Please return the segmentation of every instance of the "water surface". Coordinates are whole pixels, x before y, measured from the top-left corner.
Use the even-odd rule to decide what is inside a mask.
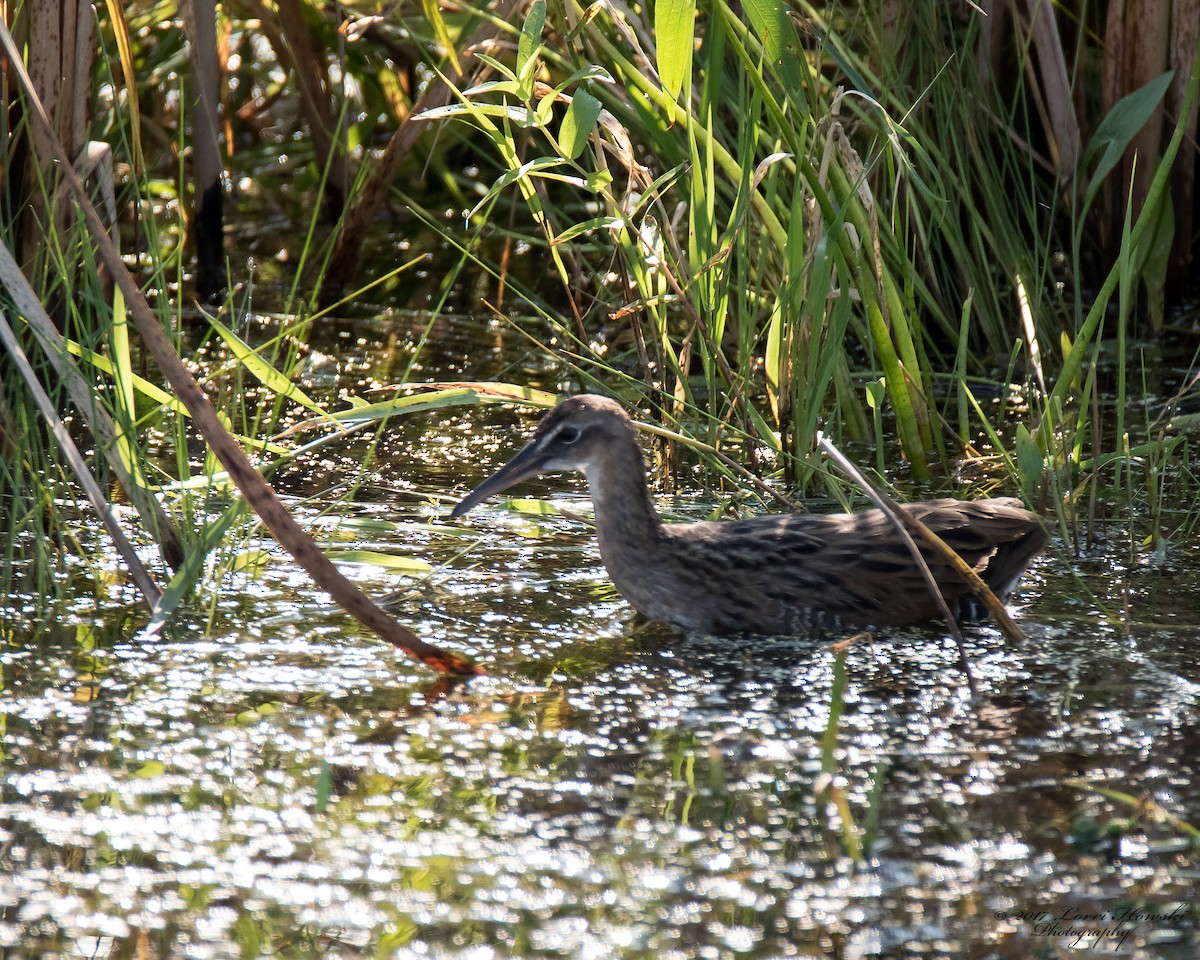
[[[879,634],[844,655],[844,711],[830,726],[839,670],[834,652],[812,640],[688,637],[637,622],[608,582],[587,526],[561,517],[529,518],[490,502],[457,525],[445,524],[447,505],[514,450],[531,418],[508,408],[474,408],[427,413],[394,426],[353,500],[319,528],[332,546],[390,551],[430,561],[435,573],[420,580],[355,566],[353,575],[372,595],[395,593],[396,614],[423,637],[477,659],[490,674],[438,699],[427,673],[359,629],[280,558],[257,577],[233,574],[210,605],[183,613],[159,639],[142,637],[143,618],[117,576],[104,603],[64,603],[47,630],[16,626],[25,598],[12,597],[2,667],[0,939],[4,957],[281,957],[596,958],[956,957],[1022,960],[1032,957],[1193,958],[1200,947],[1192,828],[1199,824],[1200,565],[1183,549],[1131,564],[1117,533],[1079,560],[1060,544],[1036,565],[1014,606],[1027,640],[1014,648],[989,626],[971,626],[965,636],[981,699],[970,699],[952,642],[936,627]],[[466,319],[419,359],[443,379],[468,372],[565,390],[562,374],[503,338],[471,339],[480,322]],[[396,378],[423,326],[396,317],[369,328],[351,389]],[[279,477],[305,518],[347,485],[367,440]],[[521,491],[587,513],[578,481],[545,481]],[[701,516],[713,502],[697,488],[660,503],[676,516]],[[350,380],[348,353],[338,355],[330,388]]]

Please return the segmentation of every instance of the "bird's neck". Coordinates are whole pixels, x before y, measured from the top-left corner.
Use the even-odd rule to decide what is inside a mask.
[[[616,445],[600,462],[589,465],[586,473],[594,506],[598,547],[610,578],[620,593],[644,615],[652,619],[678,622],[674,604],[680,590],[677,575],[679,566],[674,539],[666,535],[666,528],[654,508],[646,484],[646,471],[641,451],[631,429],[627,444]]]
[[[595,513],[598,534],[601,541],[644,542],[658,532],[663,524],[651,501],[647,486],[644,459],[636,440],[631,434],[628,445],[622,444],[612,451],[612,455],[588,466],[585,472]]]

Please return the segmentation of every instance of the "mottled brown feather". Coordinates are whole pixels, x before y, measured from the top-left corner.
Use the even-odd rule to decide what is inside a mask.
[[[618,404],[602,397],[580,396],[565,401],[545,416],[525,449],[457,506],[452,515],[459,516],[477,503],[530,476],[554,470],[581,470],[587,477],[594,506],[601,556],[617,589],[644,615],[686,629],[714,633],[794,634],[845,627],[902,626],[939,616],[939,607],[894,525],[879,509],[823,516],[804,513],[763,516],[739,521],[664,525],[650,502],[641,450],[630,420]],[[905,507],[962,556],[1001,599],[1008,597],[1030,561],[1047,545],[1047,534],[1039,518],[1013,498],[968,501],[945,499],[917,502]],[[974,611],[973,597],[964,581],[930,550],[921,550],[946,600],[961,612]]]

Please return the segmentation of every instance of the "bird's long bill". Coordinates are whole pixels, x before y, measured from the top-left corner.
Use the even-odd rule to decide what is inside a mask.
[[[481,483],[451,511],[450,518],[455,519],[461,516],[480,503],[518,483],[541,473],[545,462],[544,456],[536,441],[532,441],[505,465]]]

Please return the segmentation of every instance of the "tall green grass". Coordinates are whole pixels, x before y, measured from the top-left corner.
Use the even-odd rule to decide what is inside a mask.
[[[658,18],[658,33],[636,12],[539,3],[514,39],[515,59],[488,61],[499,78],[458,91],[457,102],[428,116],[481,129],[501,171],[471,217],[479,232],[524,205],[527,243],[547,247],[559,282],[573,300],[569,321],[539,298],[556,340],[545,345],[577,366],[583,379],[639,387],[670,425],[681,421],[708,442],[758,447],[782,478],[808,486],[821,469],[812,447],[815,431],[874,444],[891,478],[944,485],[964,458],[980,465],[981,485],[1022,491],[1071,530],[1089,497],[1128,485],[1135,500],[1150,493],[1144,460],[1161,465],[1183,438],[1165,431],[1126,438],[1131,393],[1124,374],[1138,295],[1154,268],[1164,194],[1153,194],[1137,225],[1128,227],[1117,266],[1096,292],[1087,288],[1091,199],[1166,88],[1158,81],[1118,103],[1082,151],[1079,195],[1064,192],[1036,148],[1039,133],[1022,50],[1007,88],[981,70],[981,20],[936,4],[897,5],[884,25],[872,5],[748,5],[744,20],[720,1],[700,4],[697,18]],[[1094,420],[1097,364],[1117,364],[1116,392],[1101,399],[1116,415]],[[1122,294],[1112,350],[1102,319],[1114,289]],[[672,95],[681,50],[693,51],[689,72]],[[630,347],[612,350],[628,328]],[[579,117],[591,124],[583,147]]]
[[[425,114],[429,146],[412,159],[443,192],[395,191],[395,201],[458,256],[438,287],[437,311],[469,269],[494,279],[483,299],[574,374],[580,387],[609,391],[656,410],[665,429],[691,435],[711,480],[743,484],[730,460],[790,487],[838,492],[813,444],[819,428],[908,492],[970,485],[972,495],[1003,487],[1050,511],[1073,542],[1086,542],[1080,519],[1109,512],[1148,513],[1149,543],[1166,527],[1192,528],[1197,512],[1186,419],[1169,416],[1194,387],[1160,407],[1144,405],[1137,367],[1144,290],[1160,270],[1169,209],[1167,156],[1144,214],[1124,224],[1122,251],[1111,271],[1097,259],[1094,203],[1128,141],[1163,94],[1157,81],[1118,104],[1085,145],[1072,190],[1064,190],[1044,160],[1025,49],[1002,84],[980,67],[985,39],[978,15],[932,2],[890,6],[884,21],[877,5],[755,2],[736,9],[722,0],[628,8],[533,0],[502,43],[472,52],[452,105]],[[322,221],[329,162],[315,157],[273,63],[255,61],[254,21],[232,22],[232,46],[242,57],[232,109],[246,109],[252,91],[280,107],[233,163],[287,149],[296,156],[311,218],[298,228],[284,320],[265,334],[245,321],[256,312],[253,277],[208,318],[186,308],[186,95],[170,78],[180,69],[181,45],[153,26],[170,22],[170,4],[143,2],[126,13],[139,69],[128,70],[111,29],[97,70],[96,89],[121,92],[124,77],[138,77],[138,95],[110,96],[94,125],[125,173],[117,205],[140,213],[123,228],[165,325],[180,332],[181,351],[206,342],[221,358],[206,371],[235,431],[259,450],[266,470],[294,455],[294,441],[267,443],[285,415],[332,413],[294,385],[298,351],[327,296],[321,288],[339,225]],[[58,303],[97,398],[122,426],[122,457],[160,492],[200,557],[181,577],[176,595],[208,571],[236,567],[240,540],[253,530],[215,466],[189,456],[187,417],[144,378],[136,343],[123,333],[120,310],[79,235],[48,244],[35,277],[47,303]],[[338,113],[351,148],[362,147],[350,202],[372,174],[369,146],[382,116],[394,117],[403,94],[378,65],[401,50],[396,32],[351,43],[342,68],[355,80]],[[44,487],[55,453],[34,443],[0,477],[11,543],[64,521]],[[473,22],[467,10],[423,18],[402,10],[404,53],[425,59],[433,77]],[[6,423],[33,429],[19,390],[5,379]],[[545,270],[512,271],[511,250],[526,245]],[[465,230],[443,216],[447,201],[469,210]],[[326,8],[313,0],[310,12],[329,34]],[[385,278],[367,278],[343,303]],[[26,561],[10,552],[6,576]],[[12,239],[16,212],[2,226]],[[267,402],[246,402],[260,388]]]

